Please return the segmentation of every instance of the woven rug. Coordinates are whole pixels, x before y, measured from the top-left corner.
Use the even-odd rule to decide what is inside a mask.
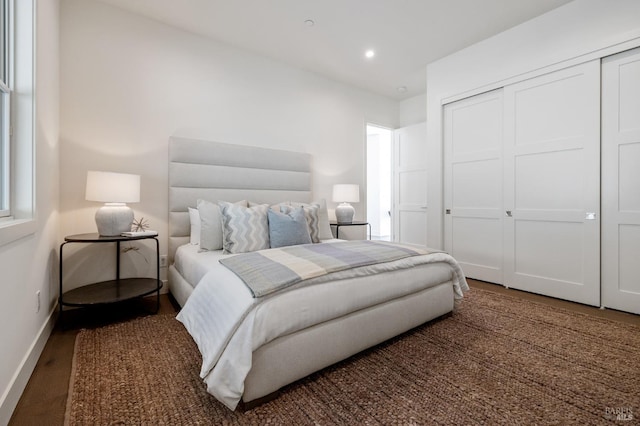
[[[245,412],[231,412],[207,393],[199,377],[200,357],[197,348],[181,324],[171,316],[163,315],[147,317],[98,329],[81,331],[77,336],[65,423],[75,425],[149,424],[451,424],[522,425],[541,424],[612,424],[621,419],[634,419],[621,424],[634,424],[640,419],[640,328],[473,288],[456,313],[422,326],[286,387],[277,399]]]

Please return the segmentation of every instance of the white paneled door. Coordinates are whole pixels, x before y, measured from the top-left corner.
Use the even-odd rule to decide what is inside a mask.
[[[502,150],[503,140],[503,108],[502,89],[482,94],[446,105],[444,109],[444,201],[445,209],[444,224],[445,250],[457,259],[465,273],[468,277],[498,283],[503,283],[502,268],[503,257],[502,240],[502,224],[504,212],[502,208],[503,166]]]
[[[394,192],[393,227],[394,241],[427,246],[427,207],[426,200],[427,196],[426,149],[426,122],[413,125],[394,130],[394,161],[393,168]]]
[[[640,314],[640,48],[605,58],[602,64],[602,304],[607,307]]]
[[[590,62],[504,87],[504,212],[504,279],[507,286],[591,305],[600,305],[600,64],[600,60]]]

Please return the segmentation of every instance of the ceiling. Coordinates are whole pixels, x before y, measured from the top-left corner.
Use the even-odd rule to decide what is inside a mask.
[[[106,3],[143,15],[170,25],[284,62],[296,67],[391,98],[401,100],[423,93],[426,89],[426,65],[438,59],[567,3],[572,0],[177,0],[100,0]],[[373,49],[376,55],[370,59],[365,58],[366,49]],[[315,24],[309,27],[305,20],[313,20]]]

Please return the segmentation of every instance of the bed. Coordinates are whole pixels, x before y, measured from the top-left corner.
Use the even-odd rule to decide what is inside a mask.
[[[169,290],[183,308],[178,316],[197,343],[204,360],[200,372],[209,392],[229,408],[234,410],[242,401],[246,406],[269,397],[286,385],[419,325],[450,312],[468,287],[458,263],[445,253],[418,248],[371,242],[348,242],[332,239],[324,206],[321,201],[314,203],[311,194],[311,159],[309,154],[181,138],[171,138],[169,144]],[[194,206],[203,206],[203,200],[237,202],[241,208],[224,203],[222,209],[249,209],[266,204],[271,210],[283,205],[293,206],[289,210],[314,211],[318,220],[317,243],[263,250],[242,254],[228,254],[217,248],[205,251],[206,243],[194,244],[192,230]],[[262,276],[261,262],[293,258],[297,265],[310,263],[302,257],[311,252],[323,259],[331,258],[335,265],[345,263],[337,255],[350,250],[384,251],[398,255],[379,264],[363,263],[322,271],[295,272],[308,280],[288,282],[282,289],[252,287],[242,272],[249,269]],[[266,268],[281,270],[283,265],[278,263]]]

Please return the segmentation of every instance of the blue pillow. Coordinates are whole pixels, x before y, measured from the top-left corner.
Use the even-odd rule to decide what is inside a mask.
[[[304,210],[301,206],[292,210],[286,214],[274,211],[271,209],[268,210],[268,216],[270,245],[272,248],[302,244],[309,244],[312,242],[309,232]]]

